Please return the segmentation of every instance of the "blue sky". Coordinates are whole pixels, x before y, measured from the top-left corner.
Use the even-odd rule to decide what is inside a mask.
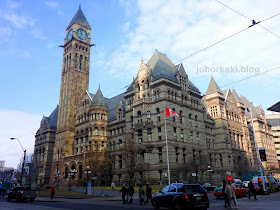
[[[90,83],[89,92],[95,93],[100,83],[104,96],[111,97],[124,91],[123,87],[130,84],[136,75],[142,59],[146,63],[153,54],[155,49],[166,54],[174,63],[179,60],[201,49],[249,26],[251,22],[213,0],[188,1],[184,0],[135,0],[127,1],[123,0],[91,1],[80,0],[40,1],[34,0],[24,1],[1,0],[0,5],[0,51],[1,71],[2,75],[0,79],[1,96],[0,111],[0,138],[3,145],[0,149],[0,159],[6,160],[6,165],[15,167],[21,155],[21,149],[17,142],[8,141],[10,137],[19,137],[24,147],[31,153],[34,143],[34,134],[39,125],[43,114],[48,116],[56,106],[59,100],[60,80],[62,65],[62,48],[57,47],[63,43],[65,36],[65,30],[81,3],[81,7],[92,29],[91,33],[92,43],[97,45],[91,49]],[[216,72],[201,72],[197,73],[197,69],[234,67],[240,70],[241,66],[258,70],[260,73],[280,65],[279,56],[279,49],[280,39],[257,25],[238,35],[187,59],[182,61],[189,78],[200,90],[204,94],[207,88],[212,74],[219,86],[223,86],[244,78],[255,75],[257,71],[240,73]],[[246,97],[257,106],[261,104],[265,110],[279,100],[279,84],[280,69],[247,80],[223,87],[222,89],[235,88],[238,94]],[[279,13],[280,4],[278,0],[261,1],[223,0],[222,2],[249,17],[258,21]],[[263,23],[264,26],[280,36],[280,30],[279,25],[280,15]],[[119,93],[114,92],[122,88]]]

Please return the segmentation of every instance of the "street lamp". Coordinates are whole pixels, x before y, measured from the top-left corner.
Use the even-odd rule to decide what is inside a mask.
[[[71,173],[68,173],[68,175],[73,177],[72,178],[74,178],[74,176],[77,172],[77,170],[75,169],[70,169],[69,172]],[[69,191],[71,191],[71,178],[72,177],[70,177],[69,184]]]
[[[19,143],[24,153],[24,157],[22,165],[22,170],[21,174],[20,185],[22,185],[22,181],[24,170],[24,166],[26,155],[26,150],[23,149],[22,144],[21,144],[19,139],[17,138],[10,138],[10,140],[16,140],[14,139],[18,140]]]
[[[88,193],[88,189],[89,175],[87,174],[91,173],[90,168],[89,170],[89,166],[87,166],[85,172],[87,175],[86,189],[86,194]]]
[[[42,186],[42,179],[44,175],[45,174],[41,173],[39,174],[40,180],[40,186]]]
[[[212,178],[211,174],[213,171],[209,165],[207,171],[208,173],[209,171],[210,181],[212,187]]]

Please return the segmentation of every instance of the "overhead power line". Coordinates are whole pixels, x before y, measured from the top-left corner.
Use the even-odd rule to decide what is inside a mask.
[[[279,38],[280,38],[280,36],[279,36],[270,30],[263,26],[259,24],[261,22],[263,22],[274,17],[278,16],[280,13],[277,14],[266,19],[262,21],[261,21],[257,24],[260,28],[261,27],[270,33],[274,35]],[[255,21],[253,20],[252,19],[237,11],[225,4],[217,0],[216,0],[217,2],[228,8],[238,14],[251,21]]]

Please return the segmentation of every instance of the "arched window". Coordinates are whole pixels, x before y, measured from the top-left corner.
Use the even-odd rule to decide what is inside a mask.
[[[151,112],[149,111],[147,111],[147,121],[150,122],[151,122]]]
[[[137,131],[138,133],[138,142],[143,142],[142,130],[141,129]]]
[[[119,148],[122,148],[123,144],[122,146],[122,141],[123,140],[119,139]]]
[[[95,127],[95,135],[98,136],[98,127]]]

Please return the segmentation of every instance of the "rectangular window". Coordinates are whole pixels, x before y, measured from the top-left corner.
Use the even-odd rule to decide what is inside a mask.
[[[184,139],[183,129],[181,129],[181,141],[185,140]]]
[[[177,136],[176,131],[176,127],[173,127],[173,133],[174,139],[175,141]]]

